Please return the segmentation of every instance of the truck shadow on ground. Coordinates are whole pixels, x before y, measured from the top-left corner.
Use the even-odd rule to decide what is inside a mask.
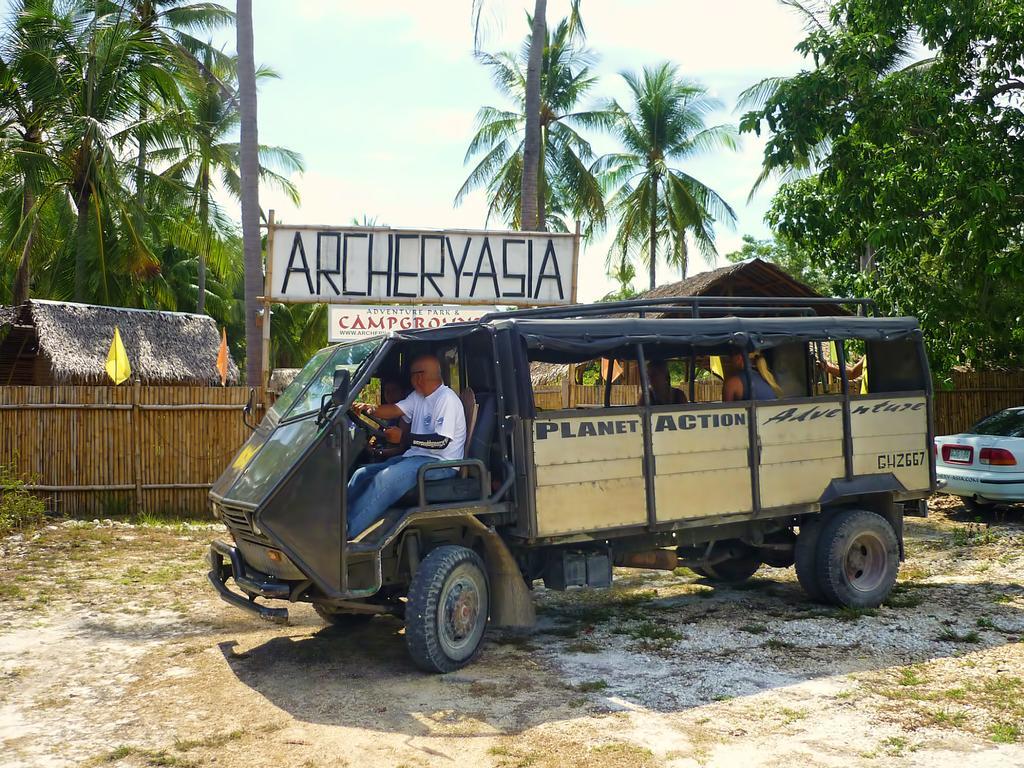
[[[414,737],[447,735],[493,737],[496,733],[515,734],[545,722],[623,709],[675,712],[819,679],[917,664],[1018,642],[1024,634],[1024,584],[998,581],[900,583],[889,605],[873,611],[844,611],[808,602],[795,582],[772,578],[785,572],[766,569],[741,588],[715,588],[701,580],[631,576],[611,592],[538,593],[539,626],[527,633],[491,631],[478,659],[456,674],[430,675],[415,670],[406,654],[401,622],[379,617],[357,631],[312,627],[244,649],[238,640],[219,644],[226,663],[238,680],[299,720],[314,723],[375,729]]]

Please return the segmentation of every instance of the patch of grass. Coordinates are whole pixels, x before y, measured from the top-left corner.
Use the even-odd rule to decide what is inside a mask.
[[[794,708],[782,707],[779,711],[782,717],[784,724],[789,724],[805,718],[808,714],[808,710]]]
[[[885,601],[886,606],[892,608],[914,608],[924,603],[925,597],[919,589],[917,584],[911,583],[905,584],[897,584],[890,595]]]
[[[959,633],[950,626],[939,633],[935,640],[941,641],[973,644],[982,642],[979,633],[975,630],[970,630],[964,633]]]
[[[996,630],[996,625],[990,618],[986,617],[981,617],[976,620],[976,625],[978,628],[985,629]]]
[[[131,757],[139,757],[145,766],[156,768],[194,768],[197,764],[192,761],[177,757],[164,751],[146,750],[131,746],[122,745],[93,761],[93,765],[110,764]]]
[[[188,751],[194,749],[208,747],[220,747],[232,741],[239,740],[245,736],[245,732],[241,730],[237,730],[226,733],[217,734],[201,739],[176,739],[173,746],[179,751]]]
[[[761,647],[767,648],[773,650],[790,650],[796,648],[797,646],[787,641],[777,638],[771,638],[763,643]]]
[[[1015,724],[1006,722],[993,723],[989,728],[989,735],[992,741],[998,743],[1014,743],[1020,740],[1021,736],[1021,731],[1019,726]]]
[[[658,648],[665,648],[684,638],[682,634],[669,627],[654,621],[647,620],[641,622],[634,626],[627,629],[627,634],[647,646]]]
[[[608,744],[592,747],[589,751],[593,760],[588,760],[586,764],[606,765],[624,768],[645,768],[656,765],[653,753],[648,749],[634,744],[622,742]]]
[[[899,580],[904,583],[920,581],[932,575],[930,569],[920,563],[912,562],[906,562],[900,565],[899,574]]]
[[[699,578],[698,574],[697,574],[689,568],[680,566],[680,567],[675,568],[672,572],[674,576],[688,578]]]
[[[976,518],[974,521],[958,527],[953,530],[951,540],[954,546],[961,547],[989,545],[998,542],[998,537],[988,524],[983,522],[981,518]]]
[[[25,592],[18,584],[12,583],[0,582],[0,599],[8,600],[23,599],[27,596]]]
[[[571,643],[567,646],[567,650],[571,652],[580,653],[592,654],[600,652],[602,648],[599,644],[591,640],[585,639],[580,639]]]
[[[598,680],[585,681],[580,683],[573,687],[574,690],[583,693],[589,693],[604,690],[608,687],[608,683],[602,679],[596,679]]]
[[[914,667],[906,667],[899,670],[898,684],[902,686],[918,686],[924,684],[926,681]]]
[[[879,744],[879,748],[887,755],[897,757],[902,756],[908,745],[908,740],[904,737],[890,737],[885,739]]]
[[[0,464],[0,539],[14,532],[27,530],[42,523],[45,513],[45,506],[41,500],[30,493],[25,487],[27,483],[23,477],[18,474],[15,465]]]
[[[993,603],[1002,604],[1013,602],[1015,596],[1005,592],[999,594],[998,594],[992,598]]]
[[[737,628],[741,631],[753,634],[765,634],[768,630],[768,626],[761,624],[745,624]]]

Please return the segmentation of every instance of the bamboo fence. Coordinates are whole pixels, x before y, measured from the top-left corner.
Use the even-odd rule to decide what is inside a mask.
[[[241,419],[250,391],[243,387],[136,386],[0,386],[0,464],[12,465],[31,490],[46,498],[52,510],[71,515],[105,515],[146,511],[201,515],[206,511],[208,489],[250,433]]]
[[[197,515],[206,513],[208,489],[248,436],[241,413],[250,393],[247,388],[121,386],[0,387],[0,464],[10,465],[57,511],[72,515],[104,515],[147,511]],[[937,435],[960,432],[985,415],[1006,407],[1024,405],[1024,372],[954,373],[951,390],[937,387],[934,402]],[[604,405],[604,385],[563,384],[535,388],[535,403],[540,410]],[[634,405],[640,397],[639,385],[612,385],[612,405]],[[696,402],[708,402],[720,399],[721,382],[703,380],[696,385]],[[259,394],[253,420],[262,417]]]

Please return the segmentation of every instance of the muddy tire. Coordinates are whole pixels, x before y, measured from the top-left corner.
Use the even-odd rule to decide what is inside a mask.
[[[406,607],[405,634],[408,650],[415,664],[425,671],[439,673],[454,671],[469,663],[480,649],[489,614],[489,586],[483,561],[477,553],[465,547],[446,545],[431,551],[420,564],[412,580]]]
[[[326,608],[318,604],[314,604],[314,609],[324,622],[340,629],[356,629],[367,625],[373,617],[373,614],[363,613],[333,612]]]
[[[817,545],[822,523],[820,519],[814,518],[805,520],[801,523],[794,552],[794,562],[797,579],[805,593],[813,602],[825,602],[825,595],[816,571],[817,553]]]
[[[716,563],[712,565],[701,565],[701,572],[712,582],[728,585],[741,583],[747,580],[760,568],[762,561],[757,553],[750,554]]]
[[[853,608],[876,608],[889,596],[896,581],[899,568],[899,543],[895,532],[889,522],[876,513],[864,510],[845,510],[826,521],[821,528],[816,548],[817,574],[825,599],[836,605]]]

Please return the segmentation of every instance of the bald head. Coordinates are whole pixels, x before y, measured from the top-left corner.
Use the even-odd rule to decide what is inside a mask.
[[[442,384],[441,367],[440,361],[436,356],[427,354],[416,357],[410,367],[410,380],[413,387],[421,394],[426,396],[432,393]]]

